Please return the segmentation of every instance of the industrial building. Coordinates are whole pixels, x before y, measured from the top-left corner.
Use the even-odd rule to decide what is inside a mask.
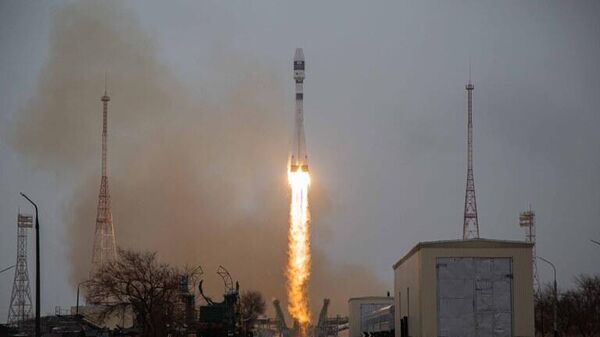
[[[378,337],[395,337],[394,315],[395,309],[393,304],[389,305],[381,308],[367,315],[365,319],[365,331],[369,336]]]
[[[427,337],[444,336],[448,337],[491,336],[498,337],[511,336],[534,337],[534,299],[532,267],[532,244],[526,242],[480,239],[420,242],[394,265],[395,328],[396,336]]]
[[[349,307],[348,314],[349,312],[349,337],[362,337],[364,332],[376,332],[372,331],[377,327],[382,325],[380,321],[373,322],[374,315],[381,309],[390,306],[394,304],[394,298],[390,296],[369,296],[365,297],[350,298],[348,301]]]

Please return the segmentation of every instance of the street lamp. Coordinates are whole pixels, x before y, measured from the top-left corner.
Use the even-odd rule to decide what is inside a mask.
[[[553,314],[554,318],[553,321],[554,337],[559,337],[557,324],[558,310],[558,297],[557,288],[556,273],[556,269],[553,263],[546,259],[540,256],[536,257],[547,263],[553,268],[554,280],[553,286],[554,290],[554,295]]]
[[[15,267],[15,265],[11,265],[13,266],[10,266],[1,270],[0,269],[0,273],[2,273],[11,269]]]
[[[19,193],[35,207],[35,214],[36,222],[35,226],[36,236],[36,297],[35,320],[35,337],[41,337],[40,324],[40,241],[39,226],[38,207],[28,196],[23,193]]]

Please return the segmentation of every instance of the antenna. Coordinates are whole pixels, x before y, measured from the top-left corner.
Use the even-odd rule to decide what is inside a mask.
[[[103,118],[102,133],[101,173],[101,181],[97,209],[97,213],[92,261],[92,273],[98,272],[105,263],[116,259],[116,246],[113,221],[112,222],[111,200],[109,190],[107,167],[108,143],[108,103],[111,99],[107,94],[107,75],[105,71],[105,90],[104,94],[101,98],[103,108],[102,109]]]
[[[532,209],[530,204],[529,206],[529,210],[519,213],[519,226],[525,229],[525,241],[531,243],[532,243],[532,254],[533,274],[534,288],[538,290],[540,285],[539,282],[537,269],[536,246],[536,226],[535,213]]]
[[[475,191],[475,187],[473,171],[473,134],[472,111],[472,97],[474,86],[471,81],[471,67],[469,61],[469,81],[465,88],[467,92],[467,110],[468,114],[467,129],[467,175],[465,199],[464,211],[463,234],[463,240],[479,238],[479,230],[477,209]]]
[[[468,83],[470,84],[472,83],[471,80],[471,58],[469,55],[469,79]]]

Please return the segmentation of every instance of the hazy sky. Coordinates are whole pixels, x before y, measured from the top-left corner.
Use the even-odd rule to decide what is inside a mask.
[[[86,53],[85,44],[69,43],[69,7],[77,6],[72,1],[30,2],[4,0],[0,2],[0,243],[0,268],[15,263],[16,210],[30,208],[17,192],[26,192],[41,205],[44,313],[74,303],[69,217],[80,191],[90,185],[92,200],[99,185],[100,103],[105,69],[113,80],[111,110],[118,114],[120,101],[132,91],[139,95],[129,101],[156,99],[126,79],[127,67],[120,64],[121,52],[132,46],[152,54],[149,72],[169,75],[169,80],[157,85],[159,93],[176,89],[175,101],[159,101],[175,109],[145,116],[146,111],[128,111],[128,116],[112,140],[110,166],[117,172],[112,187],[132,168],[122,163],[138,150],[170,154],[168,137],[162,137],[160,124],[191,126],[202,120],[182,112],[199,100],[211,102],[201,109],[207,122],[219,122],[218,132],[201,140],[218,149],[221,142],[230,141],[226,127],[237,114],[222,114],[237,106],[245,122],[253,123],[253,112],[264,106],[272,126],[286,120],[282,130],[265,130],[265,134],[286,135],[292,123],[293,102],[292,59],[295,47],[303,47],[306,59],[305,124],[308,150],[315,186],[327,206],[313,214],[314,245],[334,270],[336,265],[361,266],[371,271],[387,290],[392,288],[392,265],[419,241],[460,238],[462,231],[466,154],[466,96],[464,88],[471,59],[474,90],[475,159],[474,168],[481,237],[520,240],[525,237],[518,225],[518,213],[531,205],[537,214],[538,254],[556,263],[560,287],[569,287],[578,273],[600,273],[600,248],[589,241],[600,240],[600,70],[600,1],[295,1],[132,1],[111,3],[100,27],[113,27],[117,37],[132,24],[136,31],[98,60]],[[69,109],[71,91],[53,92],[51,66],[59,54],[84,58],[70,69],[64,65],[77,102],[89,102],[89,110],[81,112],[77,121],[90,119],[93,133],[75,133],[68,140],[86,145],[76,149],[57,135],[57,129],[77,129],[81,125],[50,116],[31,120],[36,125],[26,126],[29,114],[44,114],[43,102],[52,101],[53,109]],[[0,322],[6,318],[13,278],[13,271],[0,274]],[[253,163],[263,154],[251,155],[252,147],[232,147],[228,142],[226,156],[241,157],[248,171],[266,165]],[[285,166],[286,157],[276,151],[288,145],[275,144],[268,158]],[[118,226],[129,210],[121,208],[114,213],[117,234],[127,230]],[[140,146],[141,133],[151,127],[156,137]],[[197,166],[212,160],[199,149],[197,158],[189,158]],[[542,281],[550,281],[551,272],[546,265],[538,265]],[[86,226],[94,227],[95,203],[86,204],[92,215]],[[151,164],[137,167],[141,175],[151,176]],[[151,240],[130,246],[152,249]],[[277,189],[285,189],[285,179],[275,178]],[[122,191],[136,184],[121,179]],[[45,141],[49,146],[43,155],[36,152]],[[79,85],[93,88],[89,92],[77,91]],[[119,205],[118,187],[112,203]],[[85,57],[94,59],[87,70]],[[185,208],[173,213],[199,211]],[[172,166],[188,164],[172,161]]]

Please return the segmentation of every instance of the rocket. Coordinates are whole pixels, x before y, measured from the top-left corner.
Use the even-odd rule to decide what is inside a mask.
[[[294,137],[293,138],[292,151],[290,159],[290,168],[291,172],[295,172],[300,169],[305,172],[308,172],[308,158],[306,148],[304,128],[303,105],[303,83],[305,76],[305,62],[302,48],[297,48],[295,52],[293,63],[293,68],[296,93]]]

